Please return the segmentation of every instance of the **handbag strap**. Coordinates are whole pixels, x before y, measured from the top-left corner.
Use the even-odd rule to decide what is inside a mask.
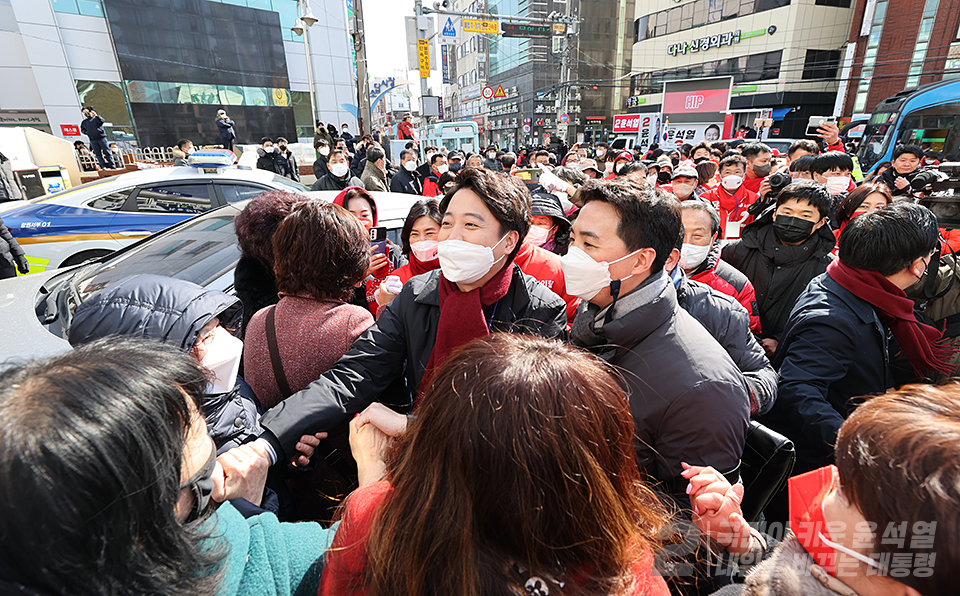
[[[278,387],[284,397],[288,397],[294,393],[291,390],[283,368],[283,364],[280,356],[277,339],[275,323],[275,313],[277,305],[273,305],[269,310],[266,316],[265,326],[267,345],[273,370]]]

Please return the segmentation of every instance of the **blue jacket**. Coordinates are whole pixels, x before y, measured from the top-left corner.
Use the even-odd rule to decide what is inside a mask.
[[[95,117],[92,116],[84,119],[81,123],[80,127],[83,134],[87,136],[92,141],[105,138],[105,132],[103,126],[105,122],[104,118],[99,115]]]
[[[222,119],[218,117],[216,121],[218,128],[220,138],[224,140],[235,138],[236,134],[234,128],[234,121],[231,119]]]
[[[780,376],[777,399],[770,413],[760,419],[762,423],[790,438],[796,446],[798,458],[794,473],[800,473],[832,463],[837,434],[842,423],[861,401],[860,397],[883,393],[894,384],[889,361],[887,331],[871,305],[845,289],[827,274],[822,274],[811,281],[800,296],[785,325],[773,363]]]

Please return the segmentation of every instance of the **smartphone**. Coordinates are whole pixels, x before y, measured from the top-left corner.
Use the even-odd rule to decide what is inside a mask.
[[[818,127],[826,123],[836,124],[838,120],[834,117],[822,116],[811,116],[808,121],[808,124],[806,132],[806,136],[811,137],[819,137]]]
[[[380,254],[387,255],[387,229],[381,226],[370,228],[371,246],[375,247],[371,254]]]

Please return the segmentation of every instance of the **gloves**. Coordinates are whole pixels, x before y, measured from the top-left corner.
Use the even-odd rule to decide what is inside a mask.
[[[569,186],[570,185],[540,165],[541,169],[541,173],[539,177],[539,183],[543,188],[549,192],[566,192]]]
[[[25,275],[29,273],[29,264],[24,254],[19,255],[14,255],[14,259],[16,262],[17,268],[20,273]]]

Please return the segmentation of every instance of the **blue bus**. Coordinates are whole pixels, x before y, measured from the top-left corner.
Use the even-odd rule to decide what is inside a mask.
[[[893,150],[899,145],[918,145],[924,149],[942,152],[943,156],[960,154],[960,79],[937,82],[906,90],[886,99],[876,106],[863,133],[857,156],[864,173],[872,173],[878,163],[892,159]]]

